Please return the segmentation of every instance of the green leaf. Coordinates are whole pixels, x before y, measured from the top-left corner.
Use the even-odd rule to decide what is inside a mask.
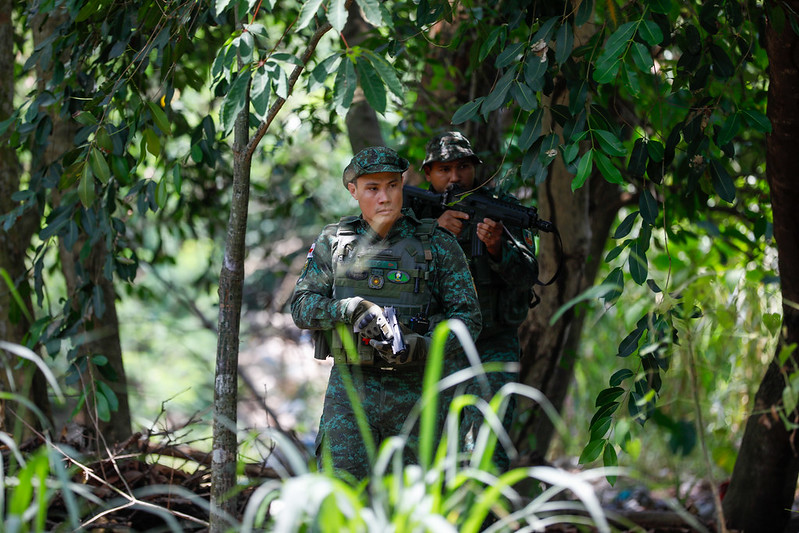
[[[78,13],[75,18],[75,23],[80,23],[89,18],[94,14],[102,7],[100,2],[93,0],[88,2],[82,7]]]
[[[594,138],[598,140],[599,145],[607,156],[621,157],[626,155],[626,151],[621,141],[612,133],[608,131],[599,129],[593,131]]]
[[[622,184],[623,180],[619,169],[615,167],[608,157],[600,151],[595,151],[594,160],[599,170],[602,174],[606,181],[616,184]]]
[[[275,61],[286,62],[291,64],[297,66],[303,67],[304,65],[302,61],[293,54],[285,53],[275,53],[271,55],[271,59]]]
[[[575,26],[581,26],[590,20],[593,13],[593,7],[594,3],[593,0],[582,0],[579,4],[575,18]]]
[[[659,44],[663,41],[663,34],[659,26],[653,20],[643,20],[638,29],[638,34],[651,46],[655,46]]]
[[[612,468],[618,466],[618,461],[617,454],[613,445],[609,443],[605,447],[603,453],[603,463],[605,467]],[[617,475],[608,475],[606,478],[609,484],[612,486],[614,485],[617,479]]]
[[[637,72],[626,63],[622,62],[621,65],[621,80],[624,87],[630,94],[631,96],[636,97],[639,95],[641,90]]]
[[[99,390],[95,396],[97,416],[101,421],[106,422],[110,421],[111,415],[111,411],[108,399]]]
[[[348,108],[351,104],[354,93],[357,86],[357,76],[353,63],[349,60],[345,58],[339,65],[334,84],[334,103],[337,107]]]
[[[609,380],[609,384],[613,387],[617,386],[623,382],[624,380],[632,377],[635,375],[633,371],[629,369],[620,369],[613,374]]]
[[[94,177],[89,165],[83,162],[83,166],[80,180],[78,186],[78,196],[83,206],[88,209],[93,204],[95,197]]]
[[[658,207],[657,202],[648,189],[643,189],[639,197],[639,206],[642,217],[645,222],[651,225],[654,225],[658,214]]]
[[[520,135],[518,143],[520,150],[525,151],[529,149],[533,144],[541,136],[544,114],[541,108],[530,115],[521,134]]]
[[[379,27],[383,25],[383,19],[378,0],[357,0],[357,4],[361,7],[365,18],[369,22],[374,26]]]
[[[302,4],[299,15],[297,24],[295,26],[295,31],[301,30],[309,25],[318,11],[321,5],[323,0],[308,0]]]
[[[104,152],[109,153],[113,151],[113,142],[105,127],[99,127],[95,133],[95,140],[99,148],[103,150]],[[0,131],[0,135],[2,135],[2,131]]]
[[[500,34],[506,31],[507,26],[503,24],[503,25],[494,28],[486,39],[481,45],[479,53],[479,57],[478,61],[483,62],[488,55],[489,55],[496,44],[499,38]]]
[[[602,56],[608,55],[606,56],[618,57],[625,51],[629,43],[632,39],[636,29],[637,22],[628,22],[621,25],[608,39],[603,49]]]
[[[200,163],[203,158],[203,154],[201,146],[198,144],[193,144],[190,149],[190,154],[191,160],[195,163]]]
[[[607,441],[603,439],[600,439],[589,442],[584,449],[580,456],[578,463],[581,464],[587,464],[596,460],[602,453],[605,445]]]
[[[668,14],[671,9],[671,0],[649,0],[648,4],[651,11],[656,13],[663,14]]]
[[[594,150],[592,149],[584,153],[579,162],[577,172],[571,184],[571,190],[574,191],[578,189],[584,185],[593,167],[593,162]]]
[[[180,195],[180,191],[182,184],[181,167],[178,163],[173,166],[172,174],[173,186],[176,192]]]
[[[499,55],[495,61],[495,66],[497,69],[501,69],[519,61],[518,58],[526,43],[513,43],[505,48]]]
[[[632,152],[631,153],[627,168],[628,172],[633,176],[638,177],[642,177],[646,170],[647,161],[648,161],[647,147],[644,139],[639,137],[635,140]]]
[[[638,348],[639,342],[644,332],[644,328],[638,327],[630,333],[623,339],[618,348],[617,357],[625,358],[633,354]],[[615,384],[611,382],[611,386]]]
[[[514,69],[510,69],[500,78],[492,92],[488,94],[481,108],[483,115],[500,108],[505,103],[510,86],[514,79],[515,73]]]
[[[157,103],[150,101],[146,101],[147,104],[151,112],[154,121],[159,130],[166,135],[169,135],[171,133],[171,129],[170,124],[165,112],[161,108]]]
[[[254,114],[259,120],[264,121],[267,116],[271,91],[271,86],[269,78],[263,66],[260,66],[253,75],[250,91],[250,98],[253,108]]]
[[[633,42],[631,46],[631,53],[634,65],[643,73],[650,73],[654,64],[650,49],[640,42]]]
[[[624,286],[624,276],[621,268],[617,267],[611,271],[602,283],[604,285],[616,287],[610,290],[602,296],[606,304],[612,304],[616,302],[623,292]]]
[[[368,102],[374,111],[382,115],[385,114],[387,107],[387,96],[385,87],[377,72],[368,60],[363,60],[362,57],[358,59],[357,65],[360,83],[361,87]]]
[[[167,180],[165,175],[158,181],[155,192],[155,200],[158,207],[162,209],[166,204],[168,198],[167,185]]]
[[[647,152],[651,160],[655,162],[659,162],[663,161],[664,157],[664,148],[663,144],[658,141],[649,139],[646,144]]]
[[[84,111],[77,111],[72,117],[79,123],[83,125],[90,126],[97,125],[98,121],[97,120],[92,113]]]
[[[227,135],[232,129],[238,114],[244,109],[247,95],[247,89],[250,79],[251,73],[249,68],[239,72],[236,78],[224,98],[220,111],[220,120],[224,134]]]
[[[511,87],[511,94],[514,99],[524,111],[533,111],[538,107],[538,103],[535,91],[533,91],[525,84],[514,81]]]
[[[751,109],[749,110],[741,110],[740,113],[748,125],[763,133],[771,133],[772,129],[771,123],[766,115],[756,110]]]
[[[632,279],[639,285],[645,283],[648,273],[648,263],[644,247],[639,239],[634,242],[630,248],[630,253],[628,259],[629,268]]]
[[[393,94],[403,99],[405,93],[401,82],[394,67],[390,64],[387,61],[370,50],[366,50],[365,55],[377,72],[382,80]]]
[[[626,237],[630,232],[636,219],[639,214],[639,211],[634,211],[625,217],[625,218],[619,225],[614,233],[613,238],[617,239]]]
[[[602,56],[597,62],[593,73],[593,77],[596,82],[600,84],[607,84],[613,81],[617,76],[621,63],[621,59],[616,56],[610,56],[606,57]]]
[[[89,161],[93,173],[103,184],[107,183],[111,173],[108,165],[102,152],[96,147],[93,146],[89,154]]]
[[[616,401],[625,391],[622,387],[615,386],[602,390],[598,395],[595,403],[595,407],[599,407]]]
[[[589,429],[590,435],[590,441],[604,438],[609,430],[612,423],[612,417],[608,416],[599,419],[592,424]]]
[[[715,143],[719,146],[723,146],[730,142],[737,134],[739,130],[741,121],[741,113],[735,112],[727,117],[727,119],[720,129]]]
[[[144,144],[147,151],[154,156],[157,157],[160,155],[161,149],[161,145],[160,140],[158,136],[152,128],[146,128],[143,133],[144,139]]]
[[[348,13],[345,5],[347,0],[331,0],[328,9],[327,18],[334,30],[338,33],[342,33],[348,17]]]
[[[713,187],[715,191],[721,198],[729,203],[733,203],[736,195],[734,183],[723,164],[719,161],[715,159],[711,159],[710,164],[710,172],[712,177]]]
[[[461,106],[455,113],[452,118],[452,124],[457,125],[466,122],[476,115],[485,97],[480,97]]]
[[[568,59],[572,51],[574,42],[574,37],[571,25],[567,22],[560,25],[556,35],[556,46],[555,59],[558,64],[561,65]]]
[[[580,148],[578,143],[572,143],[567,145],[566,145],[561,148],[562,156],[565,164],[568,165],[572,163],[576,158],[579,153]]]
[[[237,48],[238,54],[243,63],[250,63],[253,58],[253,54],[254,40],[252,35],[248,32],[244,32],[234,40],[233,45]]]
[[[218,15],[221,15],[228,6],[231,0],[215,0],[215,10]]]
[[[728,55],[721,47],[713,43],[709,44],[709,49],[713,62],[713,69],[715,73],[719,78],[724,79],[731,77],[735,71],[734,66]]]
[[[552,30],[557,22],[560,20],[560,17],[555,16],[547,20],[541,25],[536,33],[530,42],[535,43],[541,40],[548,43],[551,39]]]
[[[542,90],[544,83],[544,74],[546,73],[548,66],[548,61],[546,55],[540,57],[534,54],[529,54],[524,65],[524,75],[525,81],[532,91]]]
[[[4,135],[10,126],[17,120],[19,115],[18,110],[15,110],[8,118],[0,122],[0,136]]]
[[[547,166],[552,162],[557,155],[557,148],[559,140],[558,134],[551,134],[543,138],[539,150],[538,158],[542,165]]]

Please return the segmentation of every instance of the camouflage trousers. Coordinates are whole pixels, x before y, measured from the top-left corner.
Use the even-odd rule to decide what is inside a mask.
[[[346,389],[343,373],[349,371],[358,398],[365,414],[365,420],[377,449],[383,440],[400,434],[412,409],[421,396],[424,370],[423,365],[395,370],[382,370],[368,366],[334,364],[332,368],[326,392],[319,431],[316,441],[316,456],[318,467],[322,468],[324,456],[329,454],[336,472],[345,471],[357,479],[367,478],[371,470],[367,448]],[[418,437],[418,423],[410,433],[403,455],[404,464],[417,463]]]
[[[520,346],[515,328],[504,330],[487,338],[479,337],[476,346],[482,363],[518,363],[520,358]],[[504,384],[518,381],[518,372],[486,372],[485,377],[488,385],[481,379],[474,378],[450,391],[444,401],[444,409],[448,409],[448,403],[455,394],[470,394],[489,402]],[[470,404],[461,412],[461,421],[459,426],[461,449],[467,452],[467,436],[471,430],[473,439],[485,421],[480,408]],[[500,473],[509,470],[509,457],[504,447],[498,442],[492,457],[493,462]],[[516,405],[515,395],[509,395],[507,409],[502,419],[502,424],[506,431],[510,430]],[[460,360],[448,362],[446,369],[446,374],[468,367],[466,356],[462,355]]]

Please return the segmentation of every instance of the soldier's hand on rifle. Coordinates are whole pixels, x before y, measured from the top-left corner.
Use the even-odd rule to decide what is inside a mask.
[[[452,233],[458,238],[466,222],[469,218],[469,214],[460,211],[449,209],[437,218],[438,225],[446,229]]]
[[[499,258],[501,250],[502,235],[504,230],[502,222],[495,221],[489,218],[485,218],[482,222],[477,222],[477,236],[485,245],[486,249],[491,256],[495,258]]]

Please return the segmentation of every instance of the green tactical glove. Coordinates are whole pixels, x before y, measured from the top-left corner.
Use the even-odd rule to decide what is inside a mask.
[[[367,300],[359,299],[352,314],[352,319],[353,331],[369,339],[376,339],[389,342],[389,349],[393,336],[387,320],[381,307]]]

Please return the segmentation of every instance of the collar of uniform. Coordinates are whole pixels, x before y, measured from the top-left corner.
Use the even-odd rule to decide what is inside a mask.
[[[382,240],[388,240],[398,235],[402,235],[406,236],[415,232],[415,230],[421,223],[410,208],[402,208],[402,215],[393,225],[387,233],[385,238],[381,239],[371,227],[363,218],[361,214],[359,218],[359,226],[358,233],[368,236],[376,242]]]

